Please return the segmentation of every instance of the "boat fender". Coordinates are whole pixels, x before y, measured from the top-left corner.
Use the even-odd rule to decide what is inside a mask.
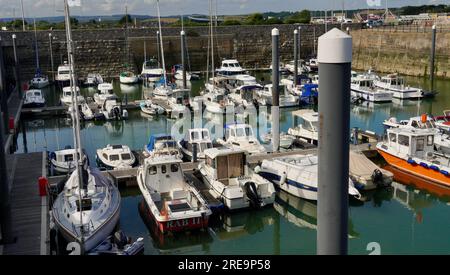
[[[281,185],[285,184],[287,179],[287,175],[285,171],[284,170],[280,178],[280,185]]]
[[[372,180],[373,183],[377,185],[382,184],[383,182],[383,174],[379,169],[375,169],[372,174],[371,176]]]
[[[259,208],[261,205],[261,199],[258,194],[257,192],[257,188],[255,183],[251,181],[247,182],[246,182],[244,186],[245,188],[246,194],[249,199],[252,206],[256,208]]]
[[[446,175],[444,176],[449,176],[450,173],[449,172],[444,170],[440,170],[441,174]]]
[[[429,168],[435,171],[439,172],[440,169],[438,169],[440,168],[434,165],[430,165],[430,167]]]
[[[416,165],[417,163],[411,158],[410,157],[407,161],[408,163],[412,165]]]
[[[429,167],[426,163],[422,162],[420,162],[420,166],[424,167],[424,168],[428,169]]]

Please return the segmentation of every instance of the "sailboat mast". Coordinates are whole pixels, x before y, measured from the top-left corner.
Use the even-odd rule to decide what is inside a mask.
[[[39,72],[40,67],[39,58],[38,47],[37,42],[38,44],[37,38],[36,21],[34,17],[33,21],[34,27],[35,43],[35,47],[36,63],[36,68]]]
[[[157,11],[158,15],[159,33],[160,46],[161,52],[162,64],[164,76],[164,87],[166,88],[167,86],[165,61],[164,57],[164,53],[162,37],[162,33],[161,22],[160,13],[159,0],[157,0]]]
[[[212,0],[210,0],[209,3],[210,9],[209,7],[210,15],[210,22],[211,40],[211,70],[213,82],[212,80],[213,89],[214,87],[215,68],[214,55],[214,39],[213,20],[213,15],[212,8],[213,10],[212,4]]]
[[[127,3],[125,7],[126,11],[126,16],[125,14],[126,22],[126,43],[127,55],[127,59],[126,61],[128,67],[128,63],[130,59],[129,42],[129,37],[128,22],[128,18]]]
[[[64,5],[66,25],[67,51],[68,50],[70,74],[70,83],[72,98],[72,117],[74,129],[74,142],[75,148],[77,152],[75,155],[75,160],[77,164],[78,182],[79,199],[80,213],[80,217],[81,249],[83,249],[84,241],[84,231],[82,207],[82,194],[83,180],[82,173],[81,169],[82,163],[80,159],[82,159],[81,140],[80,135],[80,128],[78,102],[78,98],[76,90],[76,80],[74,68],[75,68],[72,35],[70,17],[70,13],[68,4],[67,0],[64,0]]]

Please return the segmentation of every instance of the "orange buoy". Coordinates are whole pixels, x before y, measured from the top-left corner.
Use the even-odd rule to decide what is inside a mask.
[[[427,119],[427,114],[422,114],[421,117],[421,121],[422,123],[426,123]]]

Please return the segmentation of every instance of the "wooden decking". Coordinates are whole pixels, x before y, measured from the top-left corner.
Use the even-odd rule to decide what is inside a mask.
[[[29,154],[16,154],[7,156],[8,171],[10,178],[10,190],[11,222],[12,234],[16,239],[15,243],[7,244],[3,247],[3,255],[34,255],[47,254],[47,242],[48,219],[47,202],[46,197],[39,197],[38,178],[45,173],[43,158],[43,153],[31,153]]]

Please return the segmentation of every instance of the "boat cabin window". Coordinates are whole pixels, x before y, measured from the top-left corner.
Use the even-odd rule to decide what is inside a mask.
[[[411,126],[415,128],[419,128],[419,123],[418,125],[417,121],[413,120],[415,121],[412,121]]]
[[[229,64],[225,63],[224,62],[223,67],[228,67],[228,65]]]
[[[211,142],[201,142],[199,148],[200,146],[200,152],[202,152],[207,149],[213,148],[213,146]]]
[[[409,137],[404,135],[398,135],[398,144],[401,145],[405,146],[409,146]]]
[[[69,71],[61,70],[63,71],[59,71],[59,74],[68,74],[71,72]]]
[[[78,212],[82,210],[83,211],[87,211],[91,210],[92,206],[92,200],[88,198],[86,198],[81,200],[81,206],[83,207],[80,207],[80,200],[76,200],[77,210]]]
[[[119,155],[110,155],[110,156],[109,160],[112,161],[118,161],[119,159]]]
[[[122,154],[121,156],[122,160],[130,160],[131,159],[131,155],[129,154]]]
[[[202,135],[203,139],[209,139],[209,135],[208,131],[202,131]]]
[[[157,169],[156,166],[151,166],[149,169],[149,174],[151,175],[155,175],[157,173]]]
[[[161,173],[164,174],[167,172],[166,166],[164,165],[162,165],[161,168]]]
[[[64,160],[65,162],[69,162],[74,161],[74,155],[72,154],[67,154],[69,155],[64,155]]]
[[[41,93],[39,92],[34,92],[34,95],[37,96],[41,96]]]
[[[209,157],[206,157],[206,164],[212,168],[215,168],[215,161]]]
[[[179,165],[177,164],[171,164],[171,172],[174,172],[172,173],[177,172],[179,171]]]
[[[418,140],[417,138],[416,145],[416,150],[417,152],[424,151],[424,144],[425,142],[423,138],[419,138]]]
[[[396,134],[392,133],[389,134],[389,139],[390,141],[395,143],[396,141]]]
[[[431,136],[427,136],[427,144],[428,146],[432,146],[434,143],[434,136],[430,135]]]
[[[191,133],[191,139],[194,140],[198,140],[200,137],[199,132],[194,131],[192,132]]]

